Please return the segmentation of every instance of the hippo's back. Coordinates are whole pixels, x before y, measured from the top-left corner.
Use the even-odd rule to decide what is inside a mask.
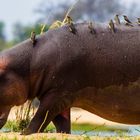
[[[53,43],[49,43],[44,46],[47,52],[51,52],[48,59],[47,57],[45,61],[53,62],[53,66],[56,76],[64,85],[70,89],[72,89],[72,87],[79,88],[83,87],[92,86],[99,88],[105,87],[109,85],[119,85],[123,84],[125,85],[138,79],[140,75],[140,43],[137,41],[138,39],[140,29],[137,27],[132,28],[123,26],[123,25],[117,28],[115,33],[109,30],[107,26],[104,27],[100,25],[95,26],[96,33],[92,34],[88,28],[88,24],[75,24],[76,33],[75,34],[69,31],[69,26],[65,26],[61,28],[48,32],[47,36],[52,36],[51,39]],[[45,56],[46,58],[46,53]]]

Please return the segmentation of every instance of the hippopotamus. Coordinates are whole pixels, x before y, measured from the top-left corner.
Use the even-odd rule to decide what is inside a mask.
[[[59,28],[50,30],[35,38],[36,42],[34,43],[29,39],[9,49],[5,50],[0,53],[0,128],[6,123],[10,109],[14,106],[22,105],[24,103],[28,100],[32,100],[37,97],[39,99],[40,103],[38,110],[28,126],[22,134],[29,134],[43,131],[48,124],[52,121],[56,128],[57,132],[70,133],[70,107],[79,107],[108,120],[125,124],[140,124],[140,40],[140,27],[137,25],[133,26],[128,26],[124,24],[112,26],[116,30],[112,30],[107,24],[94,23],[93,28],[87,23],[77,23],[72,25],[74,26],[65,25]]]

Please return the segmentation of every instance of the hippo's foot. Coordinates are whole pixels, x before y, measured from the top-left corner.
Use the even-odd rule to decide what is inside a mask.
[[[68,109],[64,111],[59,114],[54,118],[53,122],[55,126],[58,133],[65,133],[70,134],[70,125],[71,127],[70,122],[70,109]]]
[[[30,129],[29,128],[25,128],[21,133],[20,135],[29,135],[34,133],[36,132],[34,132]]]

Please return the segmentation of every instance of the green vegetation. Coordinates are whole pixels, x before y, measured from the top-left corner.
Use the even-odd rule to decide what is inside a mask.
[[[78,131],[81,132],[81,136],[83,134],[85,134],[89,132],[94,132],[92,131],[97,132],[115,132],[120,136],[121,136],[126,133],[130,131],[127,129],[123,129],[110,126],[100,125],[84,124],[77,124],[75,123],[71,125],[73,133],[74,131]],[[4,127],[3,129],[4,131],[13,132],[20,132],[20,131],[24,129],[20,127],[19,126],[19,122],[14,120],[15,121],[7,121],[7,122]],[[43,131],[46,132],[50,132],[48,133],[55,132],[55,128],[53,124],[51,122],[48,127]]]
[[[17,109],[15,111],[16,119],[11,121],[10,120],[8,121],[7,122],[3,128],[3,132],[20,132],[25,128],[26,128],[30,121],[34,115],[36,111],[38,105],[37,100],[32,101],[34,102],[30,101],[26,102],[25,104],[21,106]],[[99,133],[97,132],[101,132],[110,133],[114,132],[119,136],[126,136],[124,135],[128,134],[128,129],[123,129],[110,126],[106,126],[105,124],[101,125],[91,124],[79,124],[75,122],[76,123],[72,123],[71,130],[72,128],[72,133],[82,135],[86,135],[86,136],[90,134],[89,133],[93,134],[92,133],[96,132],[97,135]],[[44,130],[45,134],[46,132],[49,133],[56,132],[54,125],[51,122],[48,127]]]
[[[124,129],[118,128],[111,126],[102,125],[98,125],[94,124],[96,125],[89,124],[83,123],[85,124],[72,124],[72,130],[74,131],[78,131],[76,130],[81,131],[87,131],[85,132],[94,131],[100,131],[98,132],[103,131],[111,131],[109,132],[113,131],[114,132],[115,131],[128,132],[128,129]]]
[[[28,126],[28,125],[35,113],[36,108],[35,105],[35,101],[31,102],[33,101],[27,101],[26,103],[20,106],[14,111],[15,113],[15,115],[16,119],[12,121],[7,121],[7,122],[4,127],[5,132],[6,131],[15,132],[19,132],[21,131]]]
[[[23,127],[20,126],[20,122],[19,121],[13,120],[13,121],[7,121],[7,123],[5,124],[5,126],[3,127],[3,131],[6,132],[8,131],[8,132],[21,132],[23,130]],[[44,130],[44,132],[55,132],[55,128],[54,125],[51,122],[48,127]],[[25,127],[24,128],[25,128]]]
[[[38,35],[39,33],[40,35],[42,31],[42,27],[43,25],[41,24],[37,24],[37,23],[30,25],[32,24],[28,25],[24,25],[20,23],[17,23],[13,25],[13,36],[14,36],[12,40],[8,41],[6,38],[5,31],[4,33],[5,28],[5,24],[4,23],[0,21],[0,51],[2,51],[3,50],[11,47],[18,43],[23,41],[31,37],[30,36],[30,35],[32,31],[36,31],[34,32]],[[47,25],[46,24],[43,28],[43,32],[46,32],[48,30],[49,26]]]
[[[16,23],[14,26],[14,30],[13,33],[14,31],[14,36],[15,36],[13,40],[13,41],[15,44],[27,39],[30,38],[30,35],[33,30],[37,35],[41,33],[42,27],[44,25],[40,24],[31,25],[25,26],[27,25],[23,25],[20,23]],[[46,25],[46,27],[45,25],[43,31],[46,32],[48,30],[49,26]]]

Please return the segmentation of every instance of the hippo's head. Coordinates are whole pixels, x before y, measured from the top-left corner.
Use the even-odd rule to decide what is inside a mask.
[[[12,69],[9,67],[11,62],[5,56],[1,57],[0,58],[0,127],[1,129],[6,122],[11,108],[16,105],[20,105],[24,103],[27,99],[27,86],[26,88],[27,83],[25,82],[24,78],[23,78]]]

